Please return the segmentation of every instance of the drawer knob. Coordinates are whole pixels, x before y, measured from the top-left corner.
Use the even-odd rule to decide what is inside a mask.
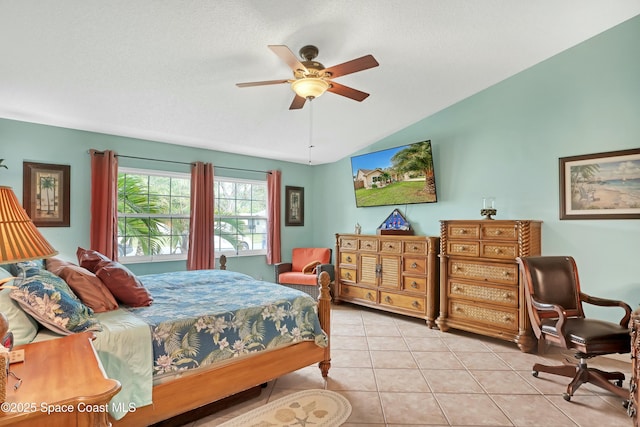
[[[367,299],[372,300],[373,300],[373,296],[371,292],[368,292],[366,295]]]
[[[509,272],[505,270],[504,272],[503,270],[503,276],[507,277],[509,276]]]
[[[416,308],[419,308],[420,307],[420,303],[417,301],[413,301],[412,306]]]
[[[456,308],[455,306],[455,311],[458,312],[462,312],[463,310],[461,307],[457,306]]]
[[[367,248],[370,248],[371,246],[370,242],[369,244],[368,242],[366,245]]]
[[[507,322],[511,322],[512,320],[511,316],[505,315],[504,317],[504,321]]]
[[[459,229],[458,232],[458,234],[465,234],[466,232],[466,230],[464,229]]]
[[[351,279],[352,277],[350,272],[347,272],[345,275],[345,276],[347,279]]]
[[[501,252],[502,251],[498,248],[495,248],[494,251],[496,254],[500,254]]]
[[[417,282],[413,281],[410,286],[415,289],[416,288],[418,288],[418,286]]]
[[[457,266],[459,265],[453,265],[452,270],[455,272],[459,271],[461,269]]]
[[[497,235],[499,235],[503,232],[502,231],[498,229],[498,230],[495,231],[496,236]]]
[[[388,296],[385,297],[385,302],[390,303],[392,302],[392,299]]]
[[[453,287],[453,290],[457,292],[460,291],[461,291],[461,287],[460,287],[456,285],[456,286]]]
[[[512,294],[508,292],[506,292],[506,294],[505,292],[503,296],[504,298],[505,299],[510,299],[512,298]]]
[[[347,256],[346,259],[347,262],[351,262],[352,260],[353,259],[349,256]]]
[[[416,262],[414,262],[411,264],[411,268],[416,269],[418,266]]]

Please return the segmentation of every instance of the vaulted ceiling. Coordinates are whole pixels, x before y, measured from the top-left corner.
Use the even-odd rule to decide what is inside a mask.
[[[46,2],[36,0],[0,1],[0,117],[302,163],[331,163],[639,14],[640,4],[637,0],[366,0],[305,2],[286,0],[185,1],[181,0],[61,0]],[[292,71],[266,45],[287,45],[295,53],[307,43],[319,47],[318,61],[329,67],[370,53],[381,63],[378,67],[337,78],[337,82],[371,94],[362,103],[328,92],[299,110],[288,110],[294,95],[288,84],[238,88],[238,82],[292,78]]]

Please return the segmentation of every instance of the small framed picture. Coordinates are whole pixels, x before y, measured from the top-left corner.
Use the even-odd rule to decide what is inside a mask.
[[[23,162],[23,206],[35,225],[39,227],[70,227],[70,166],[29,162]]]
[[[560,198],[560,220],[581,219],[640,219],[640,148],[634,149],[559,158]]]
[[[300,187],[286,186],[286,203],[285,226],[304,226],[304,188]]]

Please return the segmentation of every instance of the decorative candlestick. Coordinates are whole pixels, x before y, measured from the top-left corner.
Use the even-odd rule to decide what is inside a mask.
[[[495,198],[493,197],[484,197],[483,200],[483,206],[480,212],[482,216],[485,216],[485,219],[492,220],[492,216],[494,216],[497,214],[497,210],[495,207]]]

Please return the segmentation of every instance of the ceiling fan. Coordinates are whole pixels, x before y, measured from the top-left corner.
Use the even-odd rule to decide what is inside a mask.
[[[317,47],[310,45],[305,46],[300,49],[299,53],[303,61],[298,60],[290,49],[283,45],[269,45],[268,47],[288,65],[293,72],[293,79],[287,79],[241,83],[235,84],[239,87],[246,87],[290,83],[293,90],[296,94],[289,109],[302,109],[307,99],[313,99],[318,97],[326,91],[332,92],[360,102],[367,98],[369,94],[335,82],[331,79],[378,66],[379,64],[371,54],[327,68],[320,63],[314,60],[317,56],[319,51]]]

